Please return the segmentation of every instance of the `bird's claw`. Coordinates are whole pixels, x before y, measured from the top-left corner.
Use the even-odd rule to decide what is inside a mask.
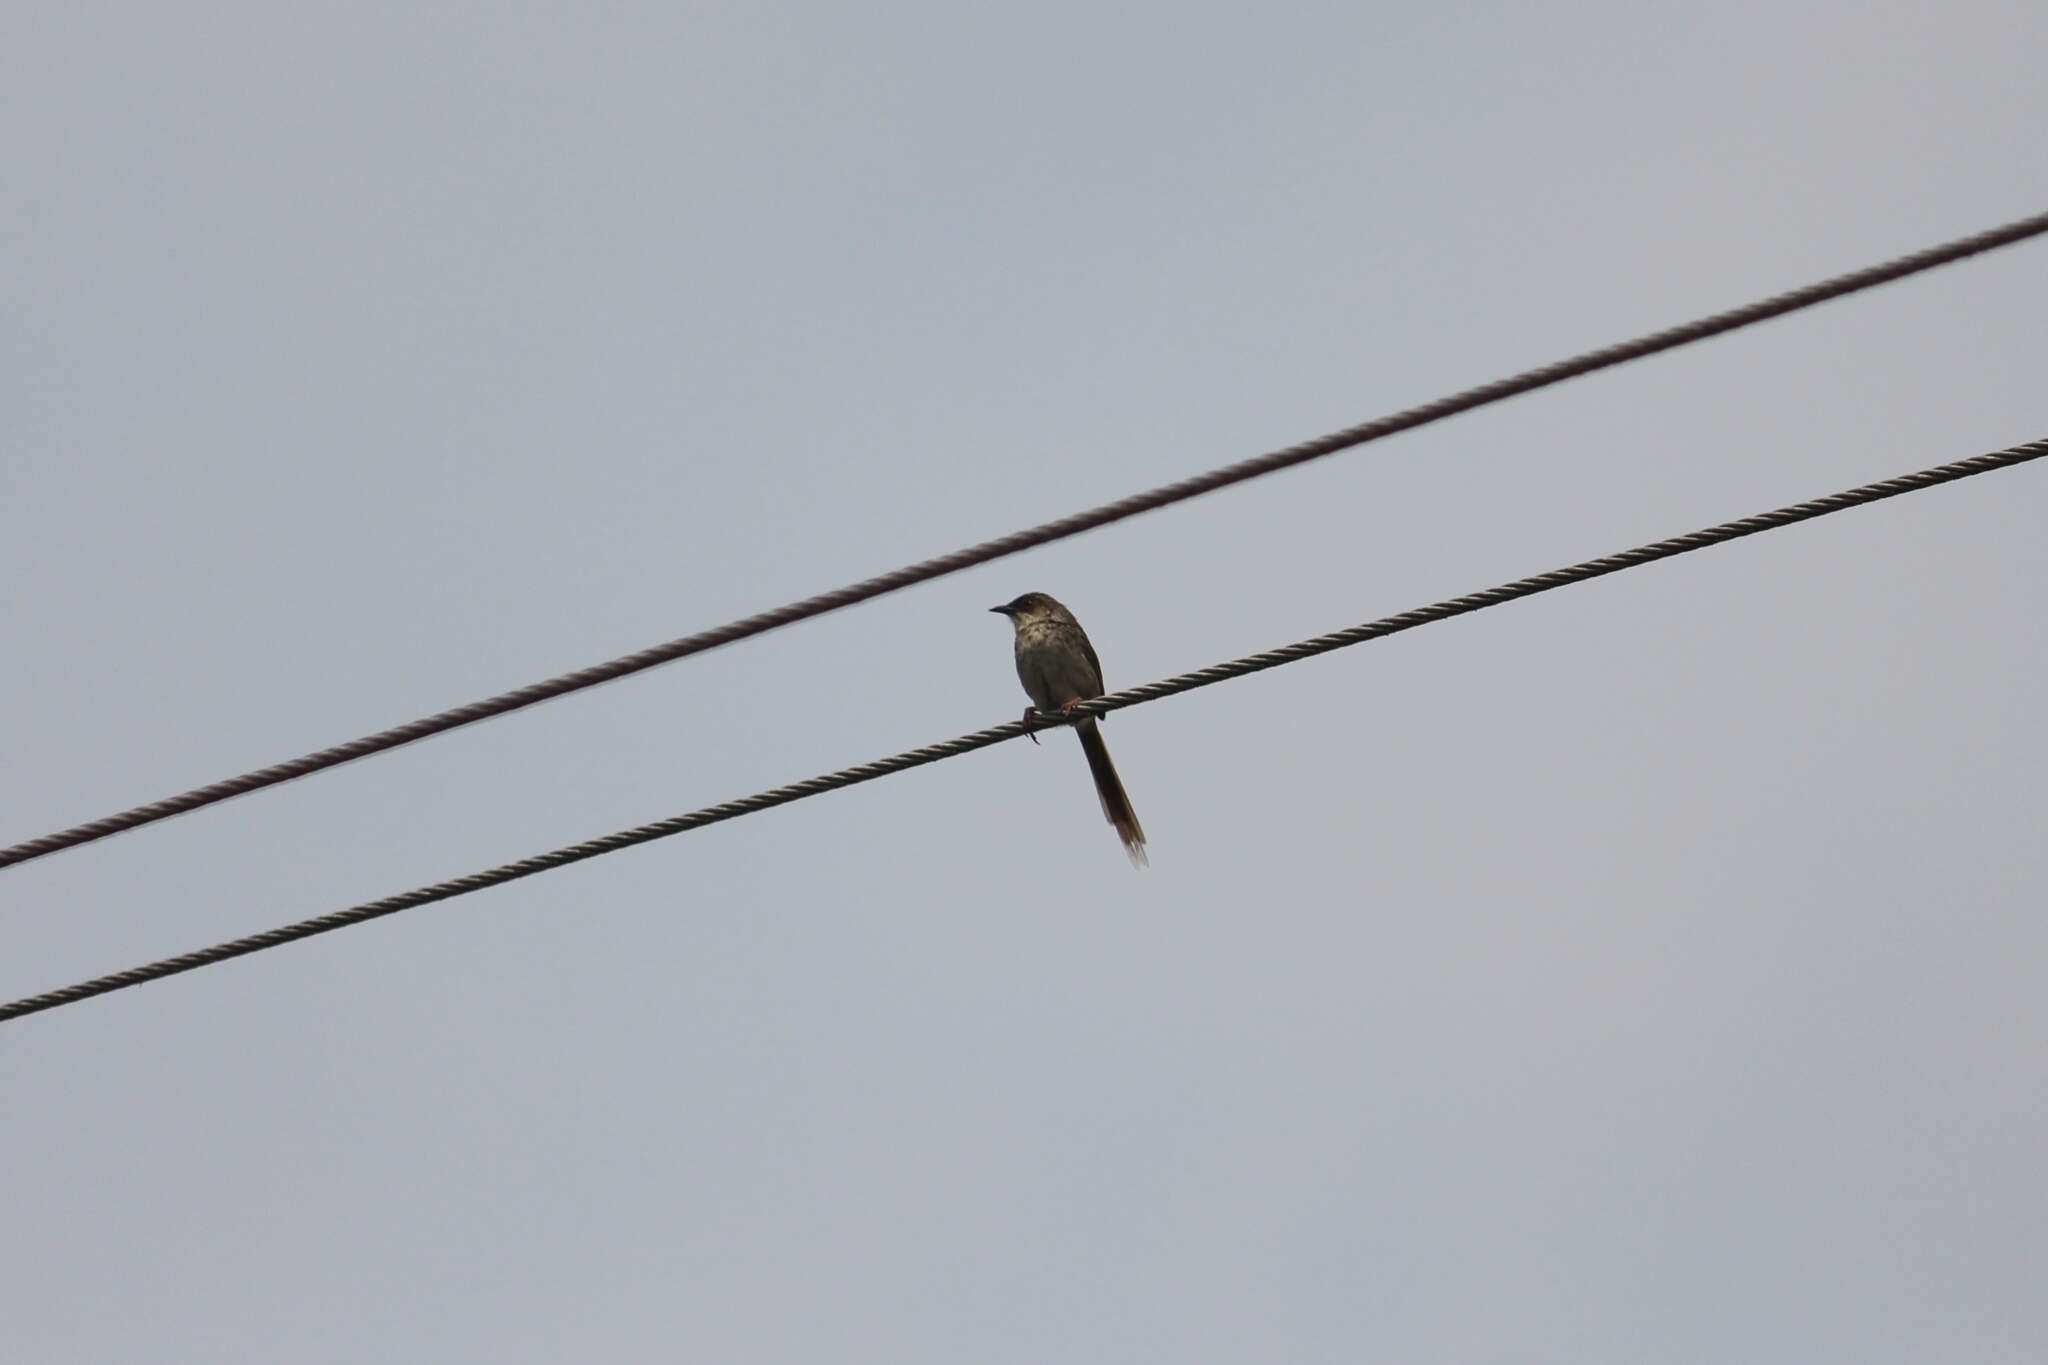
[[[1044,710],[1031,705],[1025,708],[1021,722],[1027,727],[1026,734],[1037,745],[1037,730],[1048,726],[1068,723],[1087,718],[1090,713],[1085,710],[1085,699],[1075,698],[1052,710]]]

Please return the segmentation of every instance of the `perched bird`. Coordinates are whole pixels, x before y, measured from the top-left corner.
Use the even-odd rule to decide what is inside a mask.
[[[1034,706],[1024,714],[1070,712],[1074,703],[1104,694],[1100,662],[1085,632],[1068,609],[1045,593],[1029,592],[991,611],[1007,616],[1014,626],[1016,667],[1021,681]],[[1106,818],[1115,829],[1135,867],[1147,865],[1145,835],[1115,769],[1093,716],[1076,721],[1074,727],[1088,762]]]

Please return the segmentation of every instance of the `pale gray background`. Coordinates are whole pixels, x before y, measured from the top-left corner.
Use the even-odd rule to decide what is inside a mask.
[[[2048,1024],[2038,790],[2048,469],[2027,468],[1888,504],[1118,716],[1108,734],[1154,844],[1149,874],[1127,869],[1070,739],[1015,745],[0,1029],[0,1344],[11,1361],[2027,1361],[2048,1353]],[[1569,353],[2040,209],[2048,202],[2048,8],[2009,3],[1464,6],[12,4],[0,23],[3,841],[15,840],[608,656]],[[0,874],[0,991],[10,998],[1011,718],[1023,704],[994,602],[1040,587],[1073,603],[1124,686],[1725,518],[2042,435],[2048,245],[2031,245],[1496,409],[275,792]]]

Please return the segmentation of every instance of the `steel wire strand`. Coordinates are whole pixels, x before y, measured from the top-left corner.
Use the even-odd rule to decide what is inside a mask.
[[[508,882],[598,856],[950,758],[1062,723],[1050,718],[1037,723],[1012,722],[410,891],[0,1005],[0,1023]],[[1714,526],[1411,610],[1357,626],[1090,700],[1074,708],[1098,716],[1606,575],[1859,506],[2048,456],[2048,437]]]
[[[2046,212],[1630,340],[1598,349],[1112,502],[658,645],[40,837],[0,849],[0,868],[16,865],[623,677],[940,577],[1554,384],[1760,322],[2048,232]]]

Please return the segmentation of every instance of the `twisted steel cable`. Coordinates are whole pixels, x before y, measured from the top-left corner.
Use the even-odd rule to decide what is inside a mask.
[[[0,849],[0,869],[28,861],[626,676],[927,581],[1532,391],[1792,312],[2048,232],[2048,213],[2042,213],[1699,319],[1523,372],[1276,451],[1248,459],[719,626],[115,814]]]
[[[1044,717],[1034,722],[1016,721],[463,876],[1,1005],[2,1022],[516,880],[591,858],[954,757],[1064,722]],[[1569,566],[1077,704],[1074,710],[1100,715],[1229,680],[1479,610],[1855,507],[2048,456],[2048,437],[1729,522]]]

